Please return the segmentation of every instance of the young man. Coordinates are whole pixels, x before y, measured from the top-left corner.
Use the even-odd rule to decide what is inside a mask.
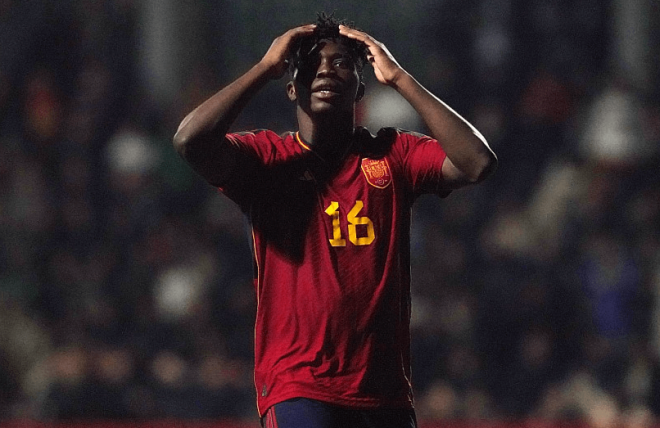
[[[321,15],[316,24],[293,28],[275,40],[263,58],[251,69],[195,109],[182,122],[173,140],[177,151],[204,178],[237,203],[249,217],[253,231],[256,293],[258,301],[255,332],[255,380],[259,413],[266,427],[412,427],[416,426],[410,380],[410,274],[409,232],[412,203],[422,192],[446,196],[454,189],[484,180],[495,168],[496,158],[481,135],[462,118],[423,87],[397,63],[385,46],[365,33]],[[362,67],[366,61],[372,64],[377,80],[399,92],[419,112],[432,137],[391,128],[381,129],[375,136],[354,124],[355,104],[363,97]],[[280,135],[268,130],[228,134],[229,127],[253,95],[270,81],[281,78],[288,68],[292,77],[286,88],[289,98],[296,103],[299,130]]]

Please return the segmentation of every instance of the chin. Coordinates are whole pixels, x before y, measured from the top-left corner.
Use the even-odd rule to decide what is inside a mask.
[[[325,104],[327,105],[316,106],[312,106],[310,110],[312,114],[316,115],[327,114],[334,114],[339,112],[340,110],[335,106]]]
[[[349,106],[343,105],[338,102],[328,102],[318,101],[310,103],[310,111],[314,114],[319,114],[334,113],[332,114],[348,113],[352,112],[353,106]]]

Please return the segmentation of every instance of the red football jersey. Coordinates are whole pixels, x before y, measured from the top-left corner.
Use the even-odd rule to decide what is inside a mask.
[[[359,408],[390,407],[411,408],[413,404],[410,376],[410,233],[411,207],[416,197],[424,192],[447,196],[441,172],[445,154],[438,142],[429,137],[392,128],[382,129],[376,137],[359,127],[342,165],[328,165],[311,151],[295,132],[280,136],[268,130],[226,135],[232,143],[228,154],[237,172],[219,189],[240,205],[252,223],[257,305],[255,333],[255,379],[258,409],[261,416],[273,404],[295,397],[315,399],[337,405]]]

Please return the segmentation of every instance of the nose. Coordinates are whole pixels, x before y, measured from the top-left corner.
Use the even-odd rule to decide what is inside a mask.
[[[323,58],[320,62],[317,70],[316,77],[323,77],[336,74],[336,72],[333,66],[331,61],[327,58]]]

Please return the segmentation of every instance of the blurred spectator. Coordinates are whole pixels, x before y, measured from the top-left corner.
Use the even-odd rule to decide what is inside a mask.
[[[611,341],[615,346],[622,340],[621,346],[627,345],[626,339],[634,335],[632,317],[634,310],[632,306],[633,300],[639,289],[640,274],[637,266],[623,240],[611,232],[601,231],[588,235],[582,253],[583,258],[579,270],[580,279],[589,304],[589,308],[594,325],[594,333],[600,337]]]
[[[540,400],[548,385],[552,384],[559,370],[555,361],[555,345],[553,333],[546,328],[537,328],[525,333],[520,342],[518,348],[517,360],[505,378],[506,384],[504,388],[506,398],[498,400],[504,403],[504,413],[521,417],[532,414],[539,404]]]
[[[130,350],[125,348],[112,346],[101,346],[92,355],[89,394],[88,400],[94,405],[94,409],[90,411],[86,418],[94,418],[103,420],[135,418],[134,407],[141,406],[132,402],[133,397],[132,393],[135,376],[134,372],[135,368],[134,359]]]
[[[253,411],[255,406],[252,391],[251,371],[244,362],[228,360],[215,353],[201,358],[196,369],[196,380],[200,398],[199,402],[200,412],[200,417],[206,419],[243,419]]]
[[[87,375],[88,371],[89,355],[81,346],[66,346],[58,349],[52,353],[49,362],[51,385],[47,391],[47,395],[39,416],[46,419],[63,420],[73,420],[85,418],[94,411],[89,406],[94,403],[89,401],[89,387]]]
[[[196,397],[192,390],[191,367],[190,363],[179,353],[167,350],[161,350],[155,354],[149,368],[151,381],[150,385],[153,391],[153,396],[155,407],[155,418],[197,418],[199,410],[196,405]]]
[[[581,143],[581,149],[585,157],[596,162],[619,168],[633,167],[643,162],[651,156],[657,153],[657,149],[653,143],[647,139],[648,134],[643,116],[643,108],[640,95],[635,93],[623,79],[620,81],[608,82],[589,107],[585,120],[583,137]]]

